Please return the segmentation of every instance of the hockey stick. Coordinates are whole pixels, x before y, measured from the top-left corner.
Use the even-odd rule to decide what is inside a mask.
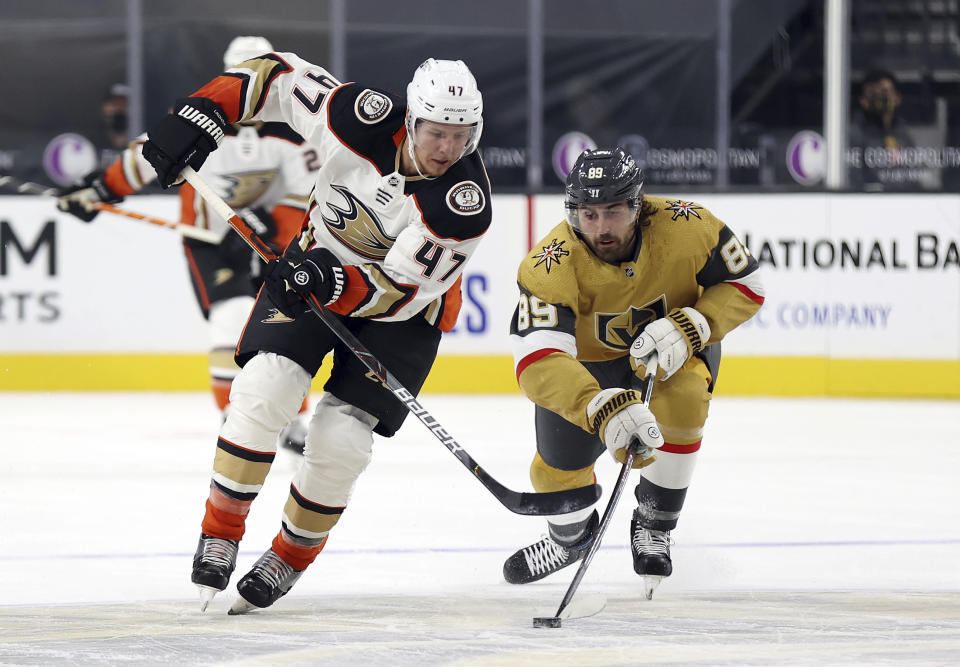
[[[213,244],[219,243],[224,235],[211,230],[197,227],[190,225],[170,221],[142,214],[101,202],[95,202],[91,204],[95,209],[138,220],[179,231],[182,236]]]
[[[32,194],[50,196],[56,196],[58,192],[56,188],[26,181],[8,175],[0,176],[0,187],[5,186],[12,186],[16,188],[17,192],[27,194]]]
[[[597,484],[572,490],[544,493],[530,493],[518,492],[505,487],[487,473],[425,408],[417,400],[338,319],[329,313],[312,294],[303,295],[310,310],[320,318],[352,353],[394,394],[473,475],[510,511],[524,515],[549,515],[569,513],[595,504],[600,499],[601,489]],[[195,189],[205,201],[239,233],[264,261],[269,262],[278,256],[258,237],[252,228],[229,207],[189,166],[180,173]]]
[[[93,208],[126,217],[177,230],[184,236],[206,242],[216,244],[222,239],[222,234],[193,226],[169,221],[141,214],[101,202],[92,202]],[[12,186],[20,193],[55,197],[59,196],[59,189],[23,180],[11,176],[5,175],[0,177],[0,187],[7,186]]]
[[[626,456],[610,499],[597,528],[597,532],[589,549],[570,584],[566,593],[553,617],[533,617],[533,627],[561,627],[561,616],[571,601],[590,563],[599,547],[600,543],[624,488],[635,458],[639,451],[641,443],[635,438],[627,449]],[[658,362],[655,354],[645,368],[647,373],[643,399],[643,404],[649,407],[655,379]]]

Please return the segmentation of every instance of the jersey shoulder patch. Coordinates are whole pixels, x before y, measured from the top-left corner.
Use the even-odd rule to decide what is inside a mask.
[[[697,223],[718,224],[718,220],[707,208],[695,201],[674,198],[656,197],[644,195],[644,202],[652,206],[656,211],[652,217],[652,221],[661,222],[665,221],[679,224],[688,223],[692,225]]]
[[[698,255],[703,251],[713,247],[724,224],[705,207],[694,201],[667,198],[649,197],[645,195],[644,202],[653,206],[657,210],[649,217],[650,225],[640,229],[644,240],[663,244],[671,255],[689,254]]]
[[[589,252],[572,232],[568,224],[564,222],[556,226],[545,236],[536,243],[521,263],[518,270],[518,283],[523,287],[547,302],[554,303],[576,303],[579,291],[577,263],[589,260],[584,254]]]
[[[486,172],[480,156],[475,152],[458,161],[442,176],[434,180],[426,180],[417,182],[413,192],[426,224],[437,237],[461,240],[478,237],[485,233],[492,219],[490,193]]]
[[[370,125],[378,123],[388,116],[393,108],[393,101],[390,95],[383,92],[368,88],[366,88],[357,95],[354,104],[354,112],[358,120],[362,123]]]
[[[406,106],[402,99],[390,93],[349,82],[329,93],[328,108],[329,129],[343,145],[373,163],[382,174],[391,173],[394,169],[397,146],[393,136],[404,126]]]

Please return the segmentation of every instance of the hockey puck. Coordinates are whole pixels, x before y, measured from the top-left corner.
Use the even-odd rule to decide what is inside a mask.
[[[561,619],[558,617],[533,617],[533,627],[537,628],[541,627],[554,628],[561,628]]]

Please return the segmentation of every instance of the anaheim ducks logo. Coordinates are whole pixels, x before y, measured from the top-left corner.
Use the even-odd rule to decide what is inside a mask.
[[[293,322],[293,319],[285,315],[276,308],[271,308],[267,316],[261,320],[261,323],[270,324],[279,324]]]
[[[634,339],[649,322],[664,316],[665,310],[665,298],[661,298],[643,307],[631,306],[628,311],[620,313],[595,313],[596,331],[597,339],[606,346],[619,350],[628,350]]]
[[[448,207],[454,212],[463,215],[473,215],[483,211],[485,204],[485,199],[483,193],[477,184],[471,181],[466,181],[455,184],[448,192],[446,198]]]
[[[369,259],[383,260],[397,239],[386,233],[377,215],[358,199],[345,186],[331,185],[332,189],[343,197],[343,206],[339,206],[329,201],[325,202],[327,211],[321,210],[321,216],[329,232],[355,253]]]
[[[365,89],[358,97],[355,104],[355,113],[360,121],[366,124],[373,124],[378,122],[388,114],[392,109],[393,104],[389,97],[379,92],[369,89]]]
[[[233,278],[235,274],[233,270],[229,268],[219,268],[214,274],[214,285],[218,286],[226,283]]]
[[[262,196],[273,183],[277,175],[276,171],[257,171],[253,172],[227,175],[222,176],[225,183],[223,199],[233,208],[245,208]]]

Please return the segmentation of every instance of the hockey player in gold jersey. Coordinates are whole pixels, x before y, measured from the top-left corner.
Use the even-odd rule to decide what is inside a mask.
[[[642,191],[642,171],[620,147],[583,152],[566,181],[566,220],[550,231],[523,260],[518,271],[519,301],[510,326],[516,373],[521,390],[534,402],[537,448],[529,474],[537,492],[576,488],[594,483],[594,463],[606,450],[622,462],[626,448],[636,439],[643,445],[633,467],[642,468],[630,533],[634,570],[644,577],[648,598],[662,577],[671,575],[670,531],[675,528],[693,472],[720,360],[720,339],[759,310],[764,294],[755,259],[725,224],[695,202],[647,196]],[[515,585],[536,581],[583,558],[598,527],[597,511],[591,508],[549,519],[547,536],[510,556],[504,564],[504,578]],[[654,353],[659,360],[658,381],[648,410],[640,400],[639,392],[631,391]]]

